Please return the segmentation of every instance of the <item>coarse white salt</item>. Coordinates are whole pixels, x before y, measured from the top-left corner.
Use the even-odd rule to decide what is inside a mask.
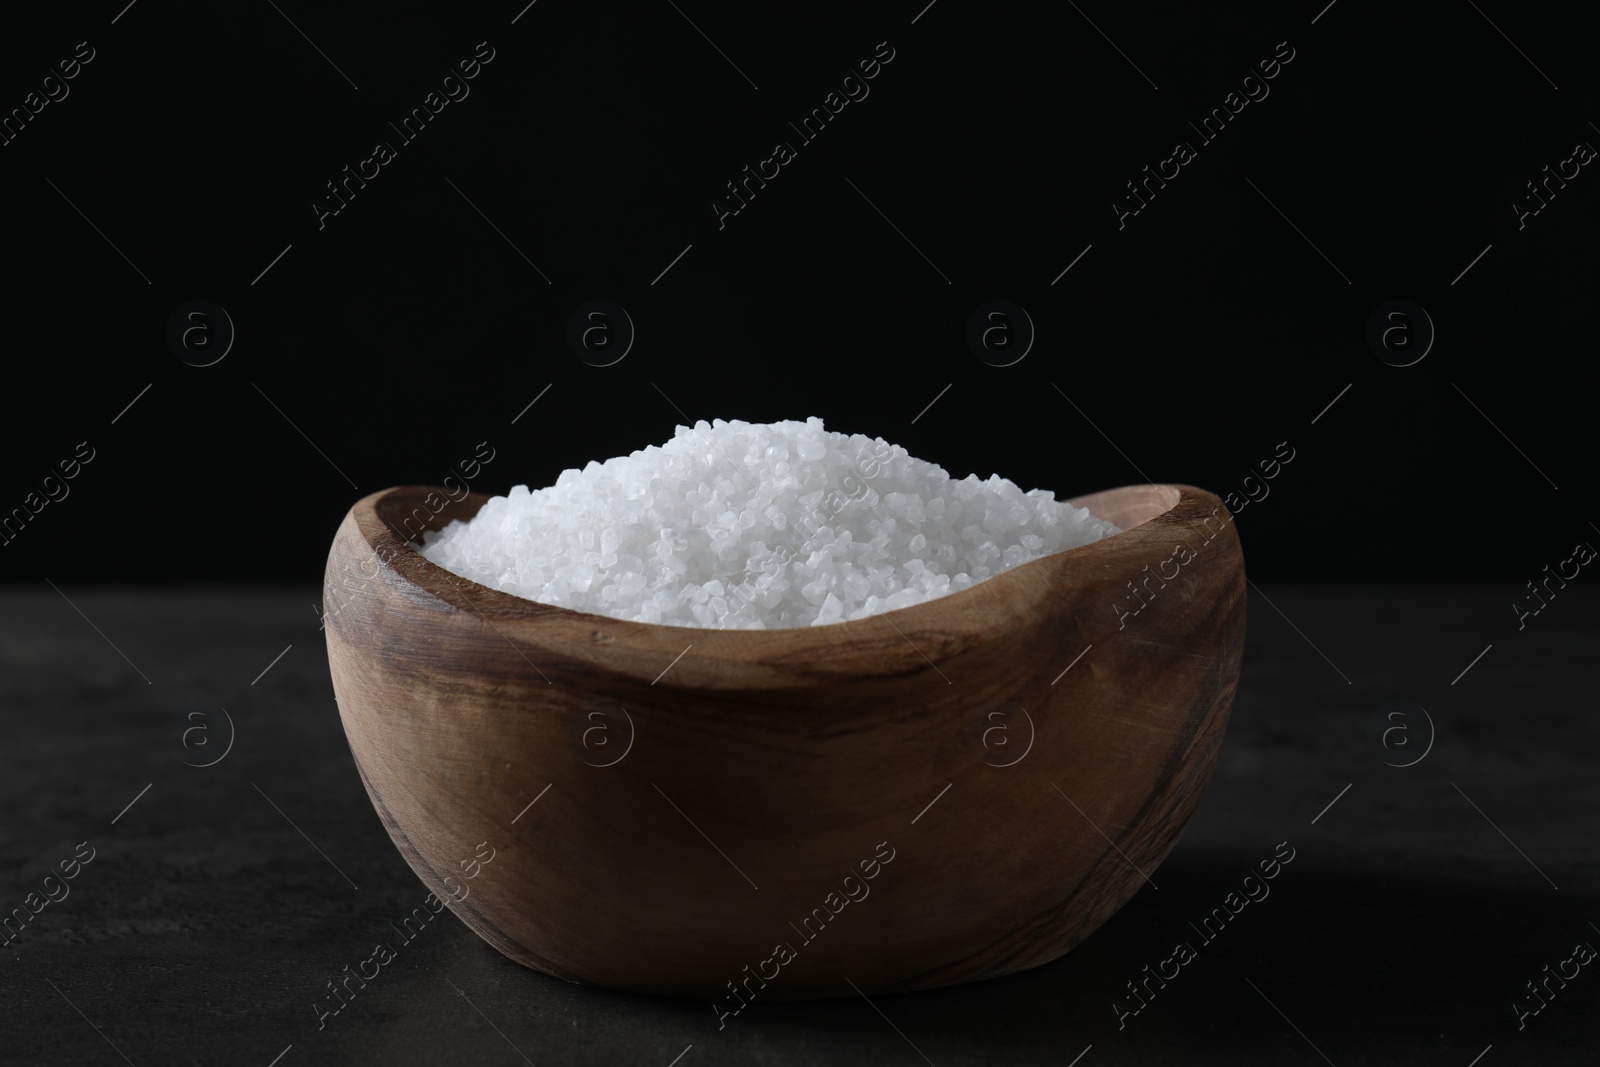
[[[529,600],[620,619],[679,626],[758,629],[798,627],[855,620],[955,593],[1021,564],[1120,532],[1116,527],[1041,490],[1024,491],[1001,477],[952,479],[944,470],[880,439],[829,432],[814,418],[758,425],[736,420],[678,426],[671,442],[561,473],[554,486],[532,491],[524,484],[486,502],[473,518],[424,535],[422,555],[446,570]]]

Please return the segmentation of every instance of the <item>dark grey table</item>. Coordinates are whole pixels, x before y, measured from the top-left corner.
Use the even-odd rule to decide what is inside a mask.
[[[320,1029],[316,1007],[346,965],[354,969],[426,893],[391,845],[357,780],[334,705],[312,590],[9,590],[0,624],[3,708],[0,908],[43,906],[3,948],[0,1063],[297,1065],[306,1063],[765,1064],[1351,1064],[1594,1063],[1600,1039],[1600,968],[1565,962],[1582,941],[1600,947],[1595,820],[1600,752],[1594,693],[1600,677],[1600,597],[1580,578],[1519,632],[1510,587],[1253,588],[1244,673],[1220,765],[1190,829],[1144,891],[1078,949],[1051,965],[1005,979],[917,994],[798,1004],[757,1002],[721,1031],[709,1003],[643,997],[568,984],[511,964],[446,912]],[[1249,904],[1209,942],[1191,931],[1282,841],[1295,851],[1263,899]],[[1199,950],[1137,1015],[1129,988],[1184,938]],[[1381,747],[1372,713],[1392,700],[1415,701],[1433,725],[1414,711]],[[65,895],[45,903],[46,874],[92,848]]]

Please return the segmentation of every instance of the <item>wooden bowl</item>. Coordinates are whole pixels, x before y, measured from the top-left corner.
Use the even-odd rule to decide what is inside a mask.
[[[729,1015],[750,998],[796,999],[927,988],[1003,975],[1052,961],[1079,943],[1146,884],[1195,809],[1219,752],[1239,670],[1245,619],[1245,570],[1232,518],[1213,494],[1191,487],[1141,484],[1074,500],[1124,532],[1017,567],[957,594],[856,622],[765,631],[717,630],[629,622],[531,602],[457,576],[423,559],[407,538],[475,513],[488,497],[473,494],[451,504],[442,489],[400,486],[358,501],[335,534],[324,581],[332,681],[351,750],[379,817],[415,873],[471,928],[512,960],[562,979],[640,992],[716,998]]]

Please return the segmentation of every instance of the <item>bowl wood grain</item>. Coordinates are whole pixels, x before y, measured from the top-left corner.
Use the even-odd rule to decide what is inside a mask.
[[[1054,960],[1083,940],[1147,883],[1194,811],[1217,759],[1239,671],[1245,620],[1244,562],[1231,517],[1213,494],[1183,485],[1138,485],[1074,500],[1124,532],[1020,566],[956,594],[860,621],[775,631],[712,630],[629,622],[527,601],[440,569],[415,551],[416,533],[477,512],[484,495],[448,502],[441,488],[398,487],[359,500],[338,528],[324,575],[328,653],[338,706],[356,764],[380,818],[412,869],[470,928],[514,961],[565,979],[633,991],[703,997],[815,998],[933,987],[1008,974]],[[464,866],[485,842],[495,858],[479,868]]]

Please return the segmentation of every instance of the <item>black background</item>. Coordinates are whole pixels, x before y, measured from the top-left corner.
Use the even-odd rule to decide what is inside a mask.
[[[757,7],[706,3],[305,6],[113,0],[6,17],[0,46],[0,116],[85,40],[97,55],[0,155],[8,369],[0,516],[11,513],[85,440],[96,458],[0,549],[1,881],[10,908],[86,836],[104,856],[0,958],[0,1062],[152,1062],[519,1062],[557,1063],[898,1062],[995,1063],[1477,1063],[1592,1061],[1598,979],[1580,979],[1524,1030],[1507,1007],[1596,924],[1594,594],[1585,576],[1521,631],[1509,606],[1581,541],[1600,542],[1588,491],[1597,178],[1588,166],[1520,229],[1512,203],[1581,141],[1600,146],[1591,27],[1580,15],[1509,4],[978,5],[957,1]],[[1152,479],[1231,493],[1285,441],[1296,457],[1237,518],[1252,583],[1245,662],[1226,743],[1203,804],[1148,890],[1062,960],[1006,979],[865,1002],[761,1005],[723,1033],[704,1004],[572,986],[511,964],[454,921],[327,1031],[310,1012],[323,984],[426,891],[388,841],[349,761],[312,608],[335,526],[358,497],[401,483],[439,483],[486,441],[496,454],[472,486],[493,494],[668,439],[687,420],[807,418],[883,438],[946,467],[1073,495]],[[1282,839],[1303,856],[1184,983],[1121,1031],[1110,1002]],[[710,204],[884,40],[896,56],[799,157],[720,230]],[[312,204],[484,40],[495,59],[320,230]],[[1111,204],[1282,43],[1295,58],[1122,229]],[[966,346],[968,315],[992,298],[1026,307],[1039,336],[1020,364],[993,368]],[[565,342],[572,309],[598,298],[626,307],[639,336],[616,366],[590,367]],[[238,337],[221,363],[190,367],[165,340],[173,310],[196,299],[226,308]],[[1392,299],[1426,308],[1438,337],[1421,363],[1391,367],[1367,343],[1369,316]],[[1374,711],[1398,699],[1429,710],[1429,755],[1403,770],[1371,735]],[[189,714],[233,713],[240,742],[216,769],[193,769]]]
[[[47,506],[0,554],[7,580],[315,580],[336,522],[358,496],[399,483],[437,483],[482,440],[496,453],[473,487],[495,493],[667,439],[685,419],[823,417],[831,429],[881,436],[945,467],[1072,495],[1151,478],[1230,492],[1285,440],[1297,458],[1239,518],[1253,578],[1499,577],[1510,594],[1592,531],[1576,486],[1583,484],[1595,201],[1586,169],[1520,231],[1512,205],[1525,183],[1591,141],[1592,68],[1575,33],[1512,9],[1495,18],[1538,69],[1469,4],[1388,7],[1345,0],[1326,12],[1267,4],[1117,10],[941,3],[925,11],[824,4],[777,11],[540,3],[525,11],[395,4],[324,11],[139,3],[125,13],[62,9],[0,44],[8,109],[86,38],[97,56],[0,154],[14,375],[0,504],[12,509],[82,440],[97,450],[65,501]],[[896,58],[723,229],[709,206],[746,163],[754,167],[881,40]],[[595,297],[625,306],[639,335],[626,360],[605,369],[585,365],[564,342],[571,310]],[[995,297],[1026,307],[1038,329],[1034,349],[1014,367],[989,367],[965,345],[967,315]],[[222,363],[188,367],[166,345],[168,316],[194,298],[224,306],[238,335]],[[1438,338],[1422,363],[1389,367],[1366,344],[1368,315],[1394,298],[1426,308]],[[389,130],[483,40],[496,57],[409,145]],[[1210,145],[1189,130],[1285,40],[1295,57]],[[1111,202],[1184,139],[1199,156],[1120,230]],[[397,143],[397,158],[320,228],[312,204],[380,139]]]

